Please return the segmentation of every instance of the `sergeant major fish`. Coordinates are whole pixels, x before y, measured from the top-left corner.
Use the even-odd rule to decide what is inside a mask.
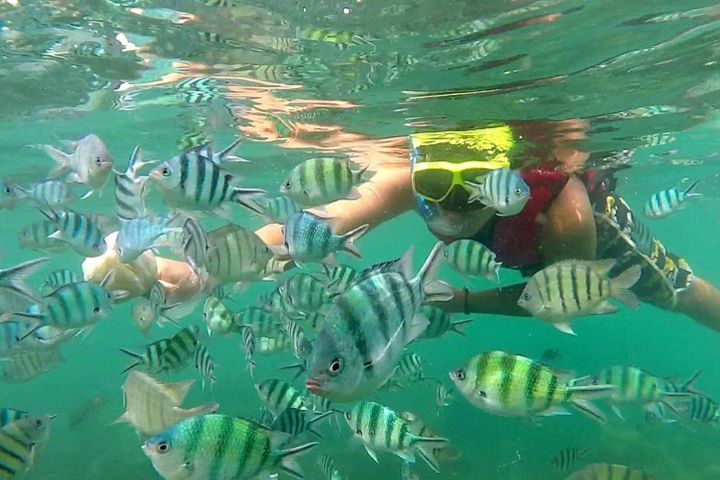
[[[446,301],[452,297],[452,292],[446,284],[434,280],[441,259],[442,243],[438,242],[430,253],[425,263],[413,279],[410,275],[410,258],[405,256],[398,267],[399,273],[393,272],[374,275],[351,286],[348,290],[337,296],[327,311],[307,362],[308,374],[305,387],[312,393],[328,397],[332,400],[346,402],[356,400],[379,388],[391,377],[406,346],[422,334],[429,322],[420,312],[420,305],[426,301]]]
[[[116,202],[115,211],[118,218],[125,220],[143,216],[147,214],[144,200],[148,177],[139,175],[139,170],[144,166],[155,162],[143,162],[140,158],[140,148],[136,146],[132,153],[127,167],[125,172],[114,171],[115,179],[115,200]]]
[[[335,235],[324,218],[309,212],[299,212],[291,215],[283,229],[285,245],[290,255],[296,263],[319,262],[340,249],[346,251],[358,257],[362,256],[355,246],[353,242],[366,232],[369,225],[362,225],[342,235]]]
[[[294,168],[281,186],[280,191],[299,204],[309,207],[325,204],[348,196],[356,185],[360,182],[368,166],[356,171],[351,170],[351,164],[348,160],[331,157],[321,157],[307,160]]]
[[[643,212],[647,218],[654,219],[664,218],[674,213],[683,207],[688,199],[700,197],[702,194],[691,192],[700,180],[697,180],[682,192],[676,187],[658,192],[652,195],[649,200],[645,203]]]
[[[478,178],[478,183],[468,181],[464,182],[473,190],[467,202],[478,201],[487,206],[496,210],[498,216],[513,216],[519,214],[524,208],[530,198],[531,193],[530,189],[518,172],[505,168],[494,170],[487,174]]]

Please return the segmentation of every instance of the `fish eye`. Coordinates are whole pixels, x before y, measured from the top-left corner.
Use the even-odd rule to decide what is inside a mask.
[[[35,422],[35,426],[38,427],[38,428],[43,426],[43,420],[39,419],[38,418]]]
[[[284,187],[287,189],[290,189],[292,184],[290,179],[289,179],[284,183]]]
[[[12,193],[12,188],[9,186],[5,186],[4,189],[5,193],[9,193],[8,194]]]
[[[97,156],[96,155],[95,160],[96,165],[100,165],[104,162],[103,161],[101,156]]]
[[[171,170],[169,166],[165,166],[161,168],[161,175],[167,177],[171,175]]]
[[[160,442],[157,446],[157,451],[161,453],[165,453],[169,450],[169,446],[167,442],[163,441],[164,442]]]
[[[97,314],[100,313],[101,309],[98,307],[94,307],[93,309],[93,313]]]
[[[521,295],[521,299],[525,301],[529,301],[531,299],[531,295],[528,293],[526,292]]]
[[[487,395],[485,391],[479,391],[478,393],[481,399],[482,398],[487,398]]]
[[[336,358],[331,362],[329,367],[329,371],[331,375],[336,375],[340,373],[343,367],[342,362],[340,358]]]
[[[465,373],[463,369],[460,369],[456,371],[456,378],[460,381],[464,381],[465,379]]]
[[[594,378],[593,380],[592,378],[592,385],[598,385],[598,380]]]
[[[521,188],[517,188],[515,189],[515,193],[517,196],[521,196],[523,194],[523,190]]]
[[[347,421],[350,421],[351,419],[351,413],[348,411],[344,413],[344,415]]]

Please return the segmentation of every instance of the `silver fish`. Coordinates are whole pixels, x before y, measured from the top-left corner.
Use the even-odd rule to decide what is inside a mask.
[[[175,218],[152,218],[148,216],[143,216],[125,220],[121,219],[120,226],[116,242],[116,250],[123,263],[130,263],[137,259],[143,252],[155,248],[157,243],[160,238],[173,233],[178,233],[183,230],[178,227],[170,227],[168,226]]]
[[[478,201],[487,206],[496,210],[498,216],[511,216],[519,214],[523,209],[530,198],[531,193],[530,189],[518,172],[505,168],[494,170],[487,174],[478,178],[477,183],[468,181],[464,182],[474,190],[467,201],[472,202]]]
[[[32,200],[42,207],[48,207],[52,208],[59,207],[63,207],[70,203],[76,198],[65,182],[50,180],[47,181],[35,183],[25,187],[18,185],[14,187],[18,193],[19,198],[26,198]]]
[[[112,169],[113,163],[107,148],[103,141],[96,135],[90,134],[75,142],[69,142],[73,152],[69,154],[46,145],[46,152],[58,163],[58,167],[49,175],[54,178],[65,175],[68,182],[81,183],[92,189],[82,198],[87,198],[95,192],[100,192],[107,182]]]

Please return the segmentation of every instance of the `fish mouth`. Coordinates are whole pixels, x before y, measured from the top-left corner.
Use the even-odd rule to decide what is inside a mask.
[[[450,379],[454,382],[456,379],[455,372],[451,371],[448,374]]]
[[[144,454],[148,455],[152,453],[154,453],[154,448],[146,444],[142,444],[141,448]]]
[[[313,378],[308,378],[306,381],[306,389],[310,392],[316,395],[322,395],[327,392],[327,390],[323,385],[323,384],[320,380]]]

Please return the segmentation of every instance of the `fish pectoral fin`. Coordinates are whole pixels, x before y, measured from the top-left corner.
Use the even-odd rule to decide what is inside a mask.
[[[564,333],[572,335],[577,335],[574,331],[571,326],[568,322],[563,322],[559,323],[554,323],[553,326],[557,329]]]
[[[567,415],[571,415],[571,412],[565,408],[560,406],[553,406],[543,412],[542,412],[537,415],[544,416]]]
[[[397,456],[405,461],[405,462],[410,463],[415,463],[415,455],[411,452],[413,451],[404,450],[400,450],[402,451],[397,451],[393,452]]]
[[[622,412],[618,406],[613,404],[611,407],[612,410],[617,417],[622,420],[625,420],[624,416]]]
[[[365,444],[364,445],[365,449],[370,457],[377,463],[379,463],[377,456],[374,450],[369,446]]]
[[[595,315],[608,314],[615,313],[619,311],[619,309],[608,301],[606,300],[599,304],[591,313]]]

